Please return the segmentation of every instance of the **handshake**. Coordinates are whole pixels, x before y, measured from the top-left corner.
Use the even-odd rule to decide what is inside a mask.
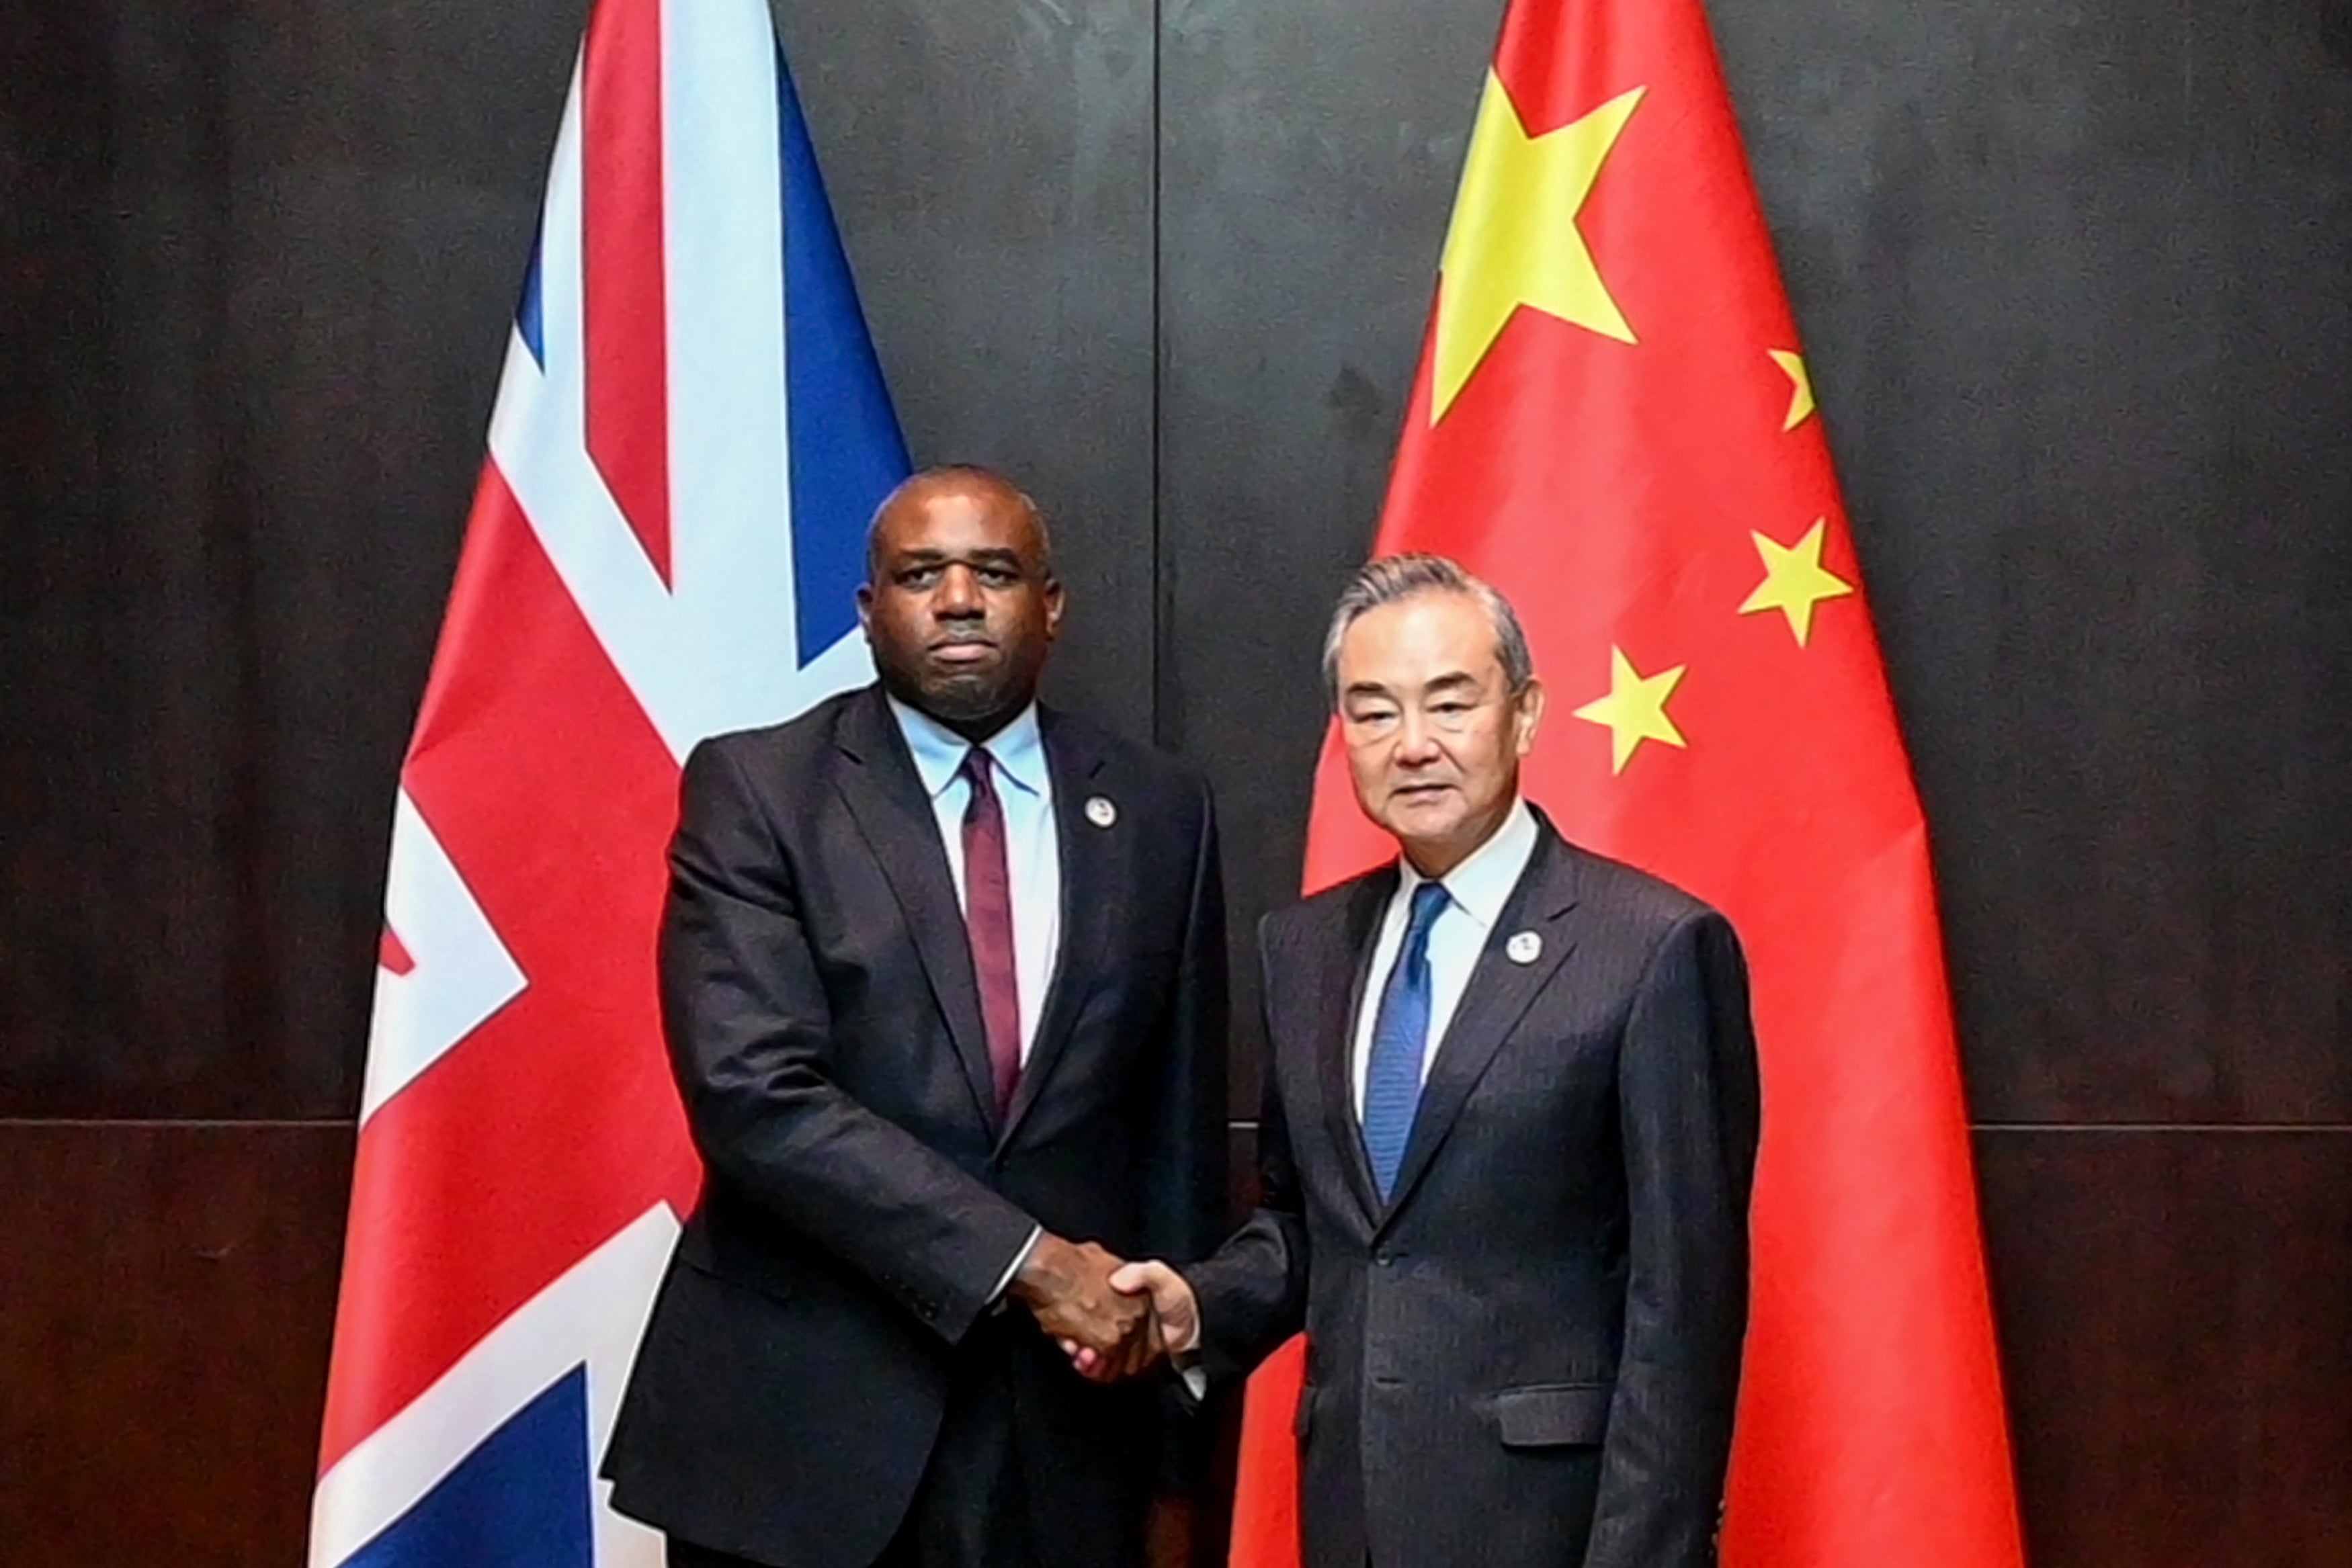
[[[1197,1308],[1192,1291],[1171,1268],[1160,1261],[1127,1262],[1093,1241],[1074,1243],[1045,1231],[1013,1281],[1007,1292],[1031,1311],[1045,1332],[1055,1339],[1082,1375],[1106,1385],[1141,1375],[1167,1357],[1193,1350],[1200,1333]]]

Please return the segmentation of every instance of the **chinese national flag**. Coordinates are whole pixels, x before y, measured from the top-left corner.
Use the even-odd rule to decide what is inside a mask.
[[[1725,911],[1748,950],[1762,1061],[1765,1129],[1752,1217],[1755,1281],[1723,1552],[1734,1568],[2016,1568],[2021,1553],[1971,1168],[1925,835],[1813,397],[1699,0],[1514,0],[1481,99],[1376,550],[1448,554],[1500,588],[1523,615],[1550,707],[1524,784],[1572,841],[1661,874]],[[1246,1412],[1233,1560],[1237,1568],[1296,1564],[1295,1343],[1256,1375]],[[1327,748],[1318,783],[1306,880],[1318,888],[1391,857],[1394,846],[1359,815],[1337,750]]]

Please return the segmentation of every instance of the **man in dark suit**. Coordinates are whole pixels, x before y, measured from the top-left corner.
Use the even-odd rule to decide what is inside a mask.
[[[1057,1340],[1132,1370],[1155,1351],[1147,1305],[1108,1286],[1121,1256],[1203,1253],[1222,1223],[1224,954],[1219,859],[1206,787],[1170,760],[1034,701],[1064,603],[1036,508],[998,476],[956,467],[914,476],[877,512],[859,609],[880,684],[829,701],[792,723],[705,742],[687,762],[659,956],[665,1034],[706,1179],[657,1297],[605,1460],[615,1509],[667,1531],[675,1568],[751,1563],[782,1568],[1104,1568],[1137,1561],[1160,1458],[1161,1401],[1148,1385],[1100,1387],[1072,1375]]]
[[[1372,562],[1342,596],[1325,664],[1360,808],[1397,839],[1402,860],[1267,918],[1260,934],[1271,1070],[1260,1133],[1264,1207],[1210,1261],[1181,1270],[1139,1263],[1116,1282],[1151,1292],[1171,1345],[1200,1351],[1210,1376],[1244,1372],[1303,1325],[1308,1337],[1308,1375],[1297,1413],[1305,1557],[1312,1568],[1693,1568],[1713,1561],[1746,1322],[1748,1204],[1759,1128],[1759,1091],[1743,959],[1722,917],[1659,881],[1570,845],[1520,798],[1517,777],[1544,710],[1520,627],[1501,596],[1450,562],[1425,555]]]

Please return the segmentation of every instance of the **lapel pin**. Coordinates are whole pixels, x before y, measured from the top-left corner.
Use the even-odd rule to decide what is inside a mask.
[[[1506,946],[1506,955],[1514,963],[1524,966],[1531,964],[1538,958],[1542,950],[1542,942],[1538,934],[1531,930],[1523,930],[1509,937]]]
[[[1097,795],[1089,798],[1085,803],[1084,811],[1087,821],[1097,828],[1108,829],[1116,822],[1118,815],[1117,808],[1111,800],[1105,797]]]

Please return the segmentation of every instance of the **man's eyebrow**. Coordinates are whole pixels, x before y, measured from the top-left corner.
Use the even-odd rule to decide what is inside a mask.
[[[1481,684],[1476,677],[1466,672],[1456,671],[1441,675],[1427,683],[1423,689],[1429,694],[1448,693],[1466,688],[1475,691]]]
[[[1342,693],[1343,697],[1374,696],[1386,697],[1391,695],[1389,689],[1380,683],[1360,681],[1349,685]]]
[[[913,547],[894,551],[894,559],[905,564],[929,565],[957,561],[1022,564],[1020,551],[1008,547],[987,547],[961,553],[926,547]]]

